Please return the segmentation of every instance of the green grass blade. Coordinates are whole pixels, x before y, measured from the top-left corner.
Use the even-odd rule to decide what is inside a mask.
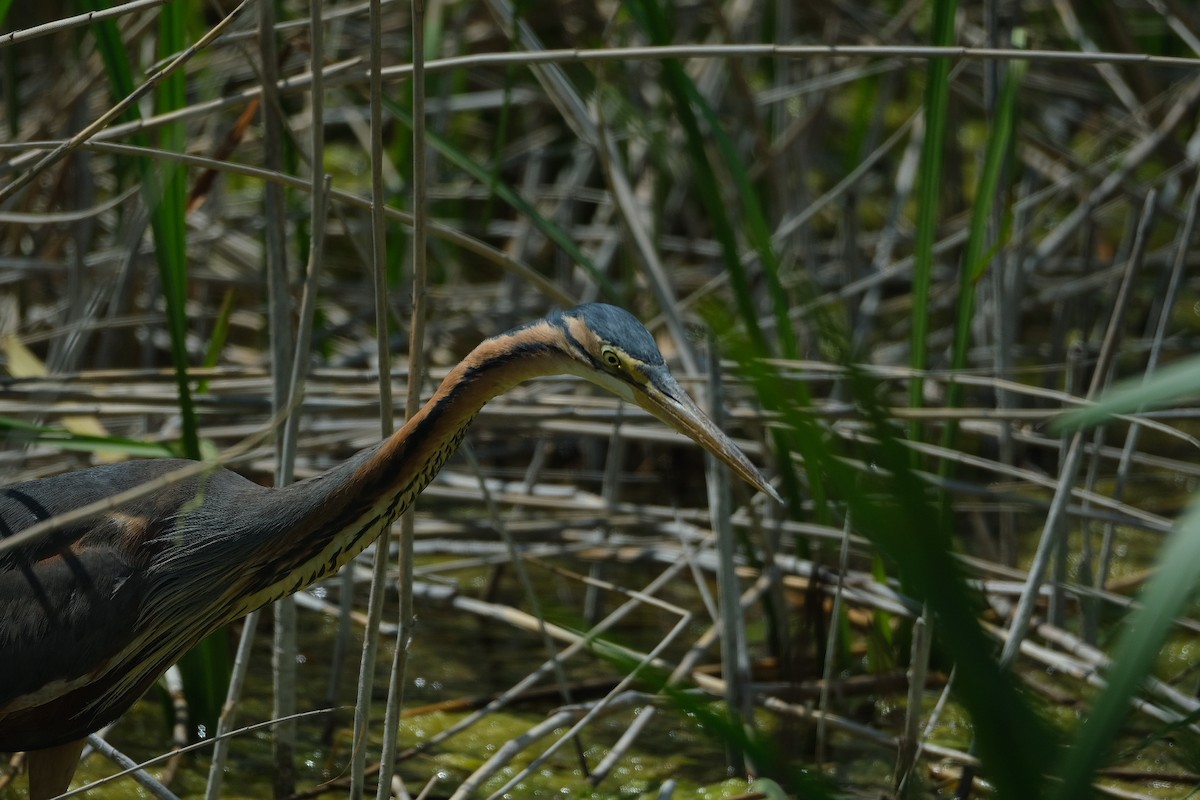
[[[34,442],[52,444],[59,449],[77,452],[106,453],[117,453],[128,456],[149,458],[156,457],[173,457],[178,455],[169,445],[113,436],[99,436],[76,433],[62,427],[37,425],[22,420],[0,416],[0,441],[13,444]]]
[[[183,681],[184,693],[188,707],[189,722],[192,736],[202,732],[210,735],[216,728],[227,693],[232,669],[232,661],[228,629],[223,628],[207,636],[177,662]]]
[[[1017,109],[1018,90],[1027,66],[1027,61],[1010,62],[997,107],[995,119],[986,147],[983,167],[978,184],[970,222],[968,239],[961,264],[957,312],[951,356],[951,370],[959,371],[966,368],[974,318],[977,284],[986,273],[998,246],[988,247],[987,234],[995,203],[999,198],[1004,165],[1009,159],[1018,124]],[[962,405],[963,385],[952,381],[947,388],[946,407],[957,408]],[[958,425],[950,419],[943,428],[942,447],[953,450]],[[951,474],[955,462],[951,459],[942,459],[938,473],[944,478]],[[949,494],[943,496],[944,507],[949,501]]]
[[[779,279],[779,263],[772,240],[771,233],[756,188],[751,181],[743,160],[714,110],[681,67],[679,72],[682,77],[682,88],[686,98],[703,116],[725,167],[735,182],[737,195],[742,201],[742,221],[745,234],[762,262],[764,275],[769,289],[775,323],[778,331],[777,339],[781,355],[786,358],[799,358],[798,343],[789,313],[790,306],[788,296]],[[735,252],[735,257],[740,267],[741,261]]]
[[[105,66],[106,73],[114,98],[122,98],[132,94],[134,90],[133,71],[118,27],[113,19],[105,19],[92,23],[92,31]],[[107,7],[99,0],[79,0],[84,10],[98,11]],[[134,103],[121,118],[122,122],[139,118],[138,106]],[[144,145],[148,143],[145,134],[137,134],[133,137],[135,144]]]
[[[139,158],[137,163],[155,244],[154,248],[167,308],[167,319],[180,406],[183,456],[194,459],[201,458],[196,417],[188,378],[186,297],[187,287],[186,243],[186,190],[183,167],[167,160],[161,163],[161,181],[153,163]],[[191,718],[197,723],[215,729],[230,673],[227,639],[222,632],[209,637],[180,661]],[[127,97],[134,89],[134,72],[116,23],[105,19],[93,28],[114,96]],[[162,57],[185,48],[184,4],[173,3],[161,7],[158,52]],[[186,76],[180,72],[164,79],[154,94],[157,112],[174,111],[186,105]],[[185,131],[181,123],[160,127],[160,148],[182,152],[185,148]],[[88,0],[86,5],[93,9],[102,7],[97,0]],[[145,135],[134,136],[135,144],[147,144]],[[128,117],[137,117],[136,106],[131,108]]]
[[[202,364],[206,368],[211,368],[216,366],[228,337],[230,319],[234,306],[234,291],[230,288],[225,291],[220,308],[217,314],[207,350]],[[197,392],[201,394],[206,393],[208,389],[208,379],[198,381]]]
[[[186,309],[188,274],[187,264],[186,213],[187,193],[183,166],[173,161],[164,160],[160,163],[161,181],[147,184],[158,193],[148,201],[155,240],[155,251],[165,298],[172,359],[178,391],[181,422],[181,443],[186,458],[201,459],[197,422],[188,375],[189,360],[186,345],[188,322]],[[231,674],[231,662],[226,631],[219,631],[205,638],[179,661],[192,724],[211,730],[216,729]],[[188,4],[170,3],[162,6],[157,54],[162,58],[186,48],[185,17]],[[186,107],[186,73],[179,71],[165,78],[155,90],[155,107],[158,114]],[[186,148],[186,132],[182,123],[172,123],[159,128],[159,148],[182,153]],[[143,179],[153,174],[153,166],[144,161]]]
[[[162,161],[163,178],[160,182],[153,163],[139,158],[136,165],[142,182],[143,199],[149,211],[155,251],[166,301],[172,356],[179,394],[183,452],[187,458],[201,458],[195,413],[187,380],[186,327],[186,191],[182,166],[166,160]],[[92,28],[114,98],[126,97],[135,90],[133,66],[115,21],[108,19],[94,23]],[[177,3],[164,5],[161,12],[158,51],[163,56],[177,52],[185,47],[184,16],[187,10]],[[155,94],[156,109],[160,112],[176,110],[186,105],[186,75],[181,71],[163,79]],[[160,148],[181,152],[185,149],[185,132],[181,122],[160,127]],[[91,11],[105,8],[99,0],[83,0],[82,5]],[[130,107],[123,119],[135,119],[139,116],[136,105]],[[148,145],[146,135],[138,133],[133,138],[136,145]]]
[[[183,167],[176,162],[165,160],[160,165],[162,177],[158,193],[148,205],[155,238],[155,251],[165,296],[172,357],[179,393],[183,447],[186,456],[197,460],[201,457],[195,416],[187,374],[188,358],[186,347],[187,325],[186,187]],[[158,48],[159,57],[164,58],[186,47],[185,20],[186,4],[170,3],[161,8]],[[182,108],[187,105],[185,72],[178,71],[163,79],[155,91],[156,113],[165,113]],[[186,133],[182,123],[170,123],[159,128],[159,147],[165,150],[182,153],[186,148]]]
[[[1153,669],[1160,650],[1177,617],[1193,597],[1200,582],[1200,501],[1194,500],[1190,509],[1179,521],[1159,557],[1156,574],[1142,594],[1139,607],[1127,617],[1123,633],[1114,652],[1105,690],[1099,695],[1061,763],[1056,799],[1071,800],[1092,796],[1090,787],[1095,773],[1110,752],[1138,688]],[[1055,425],[1060,429],[1074,429],[1100,423],[1114,414],[1134,412],[1146,407],[1161,406],[1200,395],[1200,359],[1192,358],[1159,370],[1147,378],[1135,377],[1107,393],[1098,404],[1067,413]]]
[[[1110,391],[1096,404],[1068,411],[1054,423],[1060,430],[1092,426],[1114,415],[1131,413],[1143,408],[1160,407],[1186,399],[1200,397],[1200,357],[1193,357],[1157,370],[1147,377],[1139,376],[1120,383]]]
[[[912,467],[909,448],[904,444],[901,427],[887,418],[876,382],[849,365],[847,385],[867,424],[865,432],[876,444],[859,446],[854,452],[843,452],[839,440],[824,436],[822,427],[793,401],[794,382],[784,380],[747,338],[739,338],[729,329],[724,352],[733,357],[765,410],[779,415],[779,426],[814,444],[802,455],[806,459],[818,458],[832,498],[846,509],[857,533],[864,535],[894,564],[906,593],[929,607],[936,621],[937,647],[957,665],[956,698],[971,716],[978,749],[987,777],[995,783],[998,797],[1027,800],[1044,796],[1044,780],[1055,752],[1049,731],[1011,674],[1001,668],[995,657],[995,646],[977,622],[981,603],[976,593],[969,590],[951,548],[951,534],[943,518],[936,513],[929,486]],[[851,458],[872,464],[871,472],[857,472]]]
[[[1001,189],[1000,184],[1004,165],[1011,152],[1011,144],[1014,140],[1018,121],[1016,111],[1019,86],[1027,67],[1027,61],[1012,61],[1009,66],[1002,90],[993,127],[986,146],[983,169],[980,176],[970,222],[968,239],[962,262],[954,341],[952,352],[952,369],[959,370],[966,367],[975,305],[976,287],[981,278],[985,275],[995,251],[995,247],[987,248],[987,229]],[[962,385],[952,383],[948,391],[951,399],[948,405],[953,408],[961,404]]]
[[[927,366],[930,296],[934,245],[936,241],[949,90],[949,59],[935,58],[928,63],[925,103],[925,129],[919,168],[919,183],[915,239],[910,366],[916,371],[910,382],[910,407],[917,408],[923,406],[923,380],[920,374]],[[934,0],[932,46],[948,46],[953,43],[956,0]],[[910,439],[920,441],[920,423],[914,420],[910,425]]]
[[[1091,784],[1096,771],[1110,751],[1130,708],[1130,702],[1146,677],[1151,674],[1160,650],[1178,616],[1195,593],[1200,581],[1200,502],[1194,501],[1190,509],[1178,523],[1160,555],[1156,574],[1142,594],[1140,606],[1127,619],[1123,633],[1113,655],[1112,666],[1106,677],[1107,685],[1087,715],[1072,745],[1066,751],[1060,772],[1056,800],[1083,800],[1094,796]]]
[[[781,455],[777,463],[781,495],[787,500],[789,512],[795,519],[809,514],[819,523],[825,525],[839,525],[827,497],[827,482],[824,472],[824,434],[814,426],[772,426],[769,431],[773,451]],[[735,324],[729,308],[714,301],[703,305],[703,315],[712,330],[728,333],[734,329]],[[786,396],[773,398],[777,407],[786,404],[796,415],[811,412],[811,399],[806,386],[801,382],[791,386]],[[807,485],[801,486],[793,453],[798,455],[807,479]],[[805,510],[804,500],[806,493],[811,502],[811,512]]]
[[[721,249],[723,261],[728,272],[739,316],[757,347],[765,352],[768,340],[758,322],[758,314],[749,279],[740,259],[734,225],[725,202],[725,194],[709,161],[705,140],[692,106],[691,82],[677,59],[666,59],[661,62],[663,85],[672,98],[676,117],[685,134],[685,139],[692,170],[691,178],[713,228],[713,234]],[[656,0],[634,0],[627,7],[655,45],[665,45],[671,42],[671,30],[664,13]]]
[[[769,349],[765,335],[758,321],[758,314],[748,275],[740,257],[735,231],[717,175],[712,166],[694,109],[698,109],[703,116],[723,162],[733,179],[742,202],[742,226],[762,262],[772,301],[779,351],[788,357],[798,357],[798,343],[791,323],[788,298],[779,280],[779,267],[763,209],[741,158],[715,113],[676,59],[662,61],[664,84],[672,98],[677,119],[684,132],[696,189],[705,207],[728,274],[740,320],[758,351],[765,354]],[[781,453],[804,452],[803,466],[808,478],[806,487],[819,522],[828,523],[832,517],[825,495],[825,482],[819,460],[807,458],[807,453],[820,446],[818,439],[807,438],[799,442],[791,432],[772,431],[774,451]],[[627,6],[654,44],[671,44],[671,29],[663,9],[655,0],[636,0]],[[793,514],[801,513],[803,492],[794,463],[785,457],[779,467],[782,491]],[[799,385],[795,390],[795,401],[808,406],[807,390]],[[709,309],[710,313],[720,316],[720,309]]]
[[[694,181],[720,247],[741,322],[758,349],[765,353],[769,349],[766,337],[760,325],[749,277],[740,257],[734,223],[729,213],[719,181],[708,156],[705,139],[693,109],[698,109],[703,116],[723,162],[733,179],[742,202],[742,222],[749,240],[761,259],[771,298],[780,353],[796,358],[798,345],[791,321],[787,295],[779,280],[779,265],[762,205],[741,158],[717,116],[676,59],[662,61],[664,84],[672,98],[676,117],[684,132]],[[671,44],[671,29],[664,10],[655,0],[636,0],[627,7],[654,44]],[[827,523],[829,516],[819,464],[806,458],[804,464],[808,479],[808,489],[818,520]],[[802,495],[800,483],[790,460],[785,459],[780,466],[783,493],[794,513],[799,513]],[[772,432],[773,443],[777,452],[785,453],[808,449],[814,443],[789,441],[792,437],[782,432]],[[801,385],[797,400],[807,406],[807,392]]]

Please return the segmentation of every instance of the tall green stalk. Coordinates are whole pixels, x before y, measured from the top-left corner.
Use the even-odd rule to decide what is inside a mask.
[[[156,191],[157,197],[147,196],[156,254],[166,307],[172,359],[178,393],[181,422],[181,447],[186,458],[201,460],[197,422],[188,375],[189,360],[186,344],[188,321],[186,305],[188,280],[186,218],[187,189],[182,164],[164,159],[159,165],[161,182],[155,185],[153,165],[143,161],[144,191]],[[179,661],[192,724],[215,730],[227,689],[231,669],[228,636],[219,630],[202,641]],[[165,58],[186,48],[186,3],[168,3],[161,8],[158,47],[159,58]],[[158,114],[187,106],[185,72],[177,71],[163,80],[155,91],[155,109]],[[184,152],[186,145],[186,133],[183,123],[172,123],[159,128],[159,148],[171,152]]]
[[[158,164],[161,174],[155,171],[155,164],[140,158],[136,163],[142,186],[143,201],[149,213],[155,255],[165,298],[172,359],[178,389],[181,420],[181,450],[189,458],[200,459],[196,418],[187,374],[188,360],[186,348],[187,321],[186,310],[187,271],[186,252],[186,189],[182,165],[166,159]],[[116,23],[110,19],[94,23],[93,29],[114,97],[125,98],[134,92],[134,71]],[[161,8],[158,48],[160,58],[183,50],[186,42],[184,5],[170,2]],[[160,113],[186,107],[186,74],[178,71],[163,79],[155,92],[155,109]],[[183,124],[176,122],[159,127],[159,149],[183,153],[186,140]],[[101,10],[105,6],[98,0],[81,0],[88,10]],[[141,147],[150,145],[145,134],[133,135],[134,143]],[[133,105],[125,118],[134,120],[139,116]]]
[[[188,375],[187,332],[187,286],[186,189],[184,169],[178,163],[165,159],[156,164],[146,159],[137,159],[136,167],[154,241],[154,251],[166,306],[166,322],[170,336],[170,351],[176,379],[181,425],[180,451],[186,458],[201,459],[197,422]],[[215,729],[229,676],[228,644],[225,634],[219,631],[202,642],[180,661],[192,724]],[[114,98],[126,97],[134,92],[134,69],[115,21],[103,20],[92,26]],[[161,58],[174,54],[186,47],[186,3],[169,3],[161,7],[157,53]],[[163,79],[154,94],[156,113],[172,111],[186,106],[186,76],[181,70]],[[159,149],[183,153],[187,134],[181,122],[159,127]],[[84,7],[95,11],[104,7],[100,0],[82,0]],[[150,143],[144,133],[133,136],[134,143],[145,147]],[[132,106],[126,118],[137,118],[137,106]]]
[[[169,159],[160,163],[161,181],[156,187],[157,197],[147,197],[155,241],[155,253],[163,286],[172,356],[180,402],[183,450],[188,458],[200,459],[200,451],[196,420],[187,372],[189,360],[186,348],[187,324],[186,302],[187,298],[186,186],[183,166]],[[159,58],[165,58],[186,47],[185,18],[186,4],[168,3],[161,8],[158,48]],[[177,110],[187,105],[185,72],[177,71],[162,80],[155,92],[155,105],[157,114]],[[159,148],[171,152],[184,152],[186,143],[186,133],[182,122],[165,124],[159,128]],[[143,179],[152,172],[148,164]]]
[[[733,177],[743,206],[741,222],[763,265],[764,276],[770,287],[781,352],[790,357],[795,356],[796,344],[788,312],[786,296],[778,280],[778,263],[756,191],[749,181],[740,157],[711,108],[676,59],[664,59],[662,65],[664,86],[672,98],[676,117],[684,133],[692,171],[690,175],[719,245],[740,318],[756,345],[766,349],[767,339],[760,325],[749,276],[741,261],[734,222],[730,214],[726,197],[707,153],[707,141],[696,115],[697,110],[705,118],[708,130],[725,166]],[[629,4],[630,11],[655,45],[671,45],[671,29],[664,11],[657,0],[635,0]]]
[[[926,369],[930,307],[929,301],[933,260],[933,250],[936,239],[939,215],[939,200],[948,103],[950,61],[944,58],[934,58],[928,64],[925,103],[925,130],[920,160],[918,199],[915,239],[910,366],[915,372],[910,381],[910,407],[917,408],[923,406],[923,378],[920,373]],[[957,5],[956,0],[934,0],[932,46],[950,46],[954,39],[954,22]],[[920,424],[915,419],[910,425],[910,439],[920,440]]]
[[[775,351],[787,358],[799,357],[799,346],[790,317],[790,301],[779,277],[779,265],[762,201],[737,150],[708,101],[702,95],[677,59],[662,60],[663,84],[673,102],[675,115],[684,133],[691,171],[689,175],[703,204],[730,281],[739,320],[758,349],[763,352]],[[759,259],[771,302],[776,334],[773,348],[761,326],[749,274],[741,259],[736,232],[739,225]],[[672,27],[659,0],[635,0],[628,5],[632,15],[655,45],[671,45]],[[818,520],[829,521],[819,463],[804,459],[808,488]],[[779,465],[783,493],[794,513],[800,513],[802,493],[794,465],[787,459]],[[711,138],[722,164],[734,184],[732,192],[724,190],[709,157],[708,144]],[[800,446],[802,452],[810,443],[790,441],[786,433],[772,431],[774,451],[789,454]],[[728,203],[730,194],[741,200],[740,217],[735,221]],[[797,401],[807,406],[808,396],[804,387],[798,387]],[[707,127],[702,131],[697,112]]]
[[[956,371],[966,369],[975,307],[977,285],[986,272],[1000,243],[988,246],[988,228],[994,207],[1002,192],[1001,182],[1005,163],[1009,160],[1018,123],[1017,108],[1018,89],[1027,66],[1026,62],[1014,61],[1009,64],[986,149],[971,216],[968,239],[961,264],[956,320],[951,358],[951,370]],[[948,387],[946,404],[947,408],[958,408],[962,404],[963,385],[952,381]],[[950,419],[943,430],[942,447],[948,450],[954,447],[958,425]],[[953,468],[953,460],[942,459],[938,474],[948,478]],[[949,495],[943,495],[943,514],[947,511]]]

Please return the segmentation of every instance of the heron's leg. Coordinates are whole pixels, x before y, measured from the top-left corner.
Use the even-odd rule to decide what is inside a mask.
[[[30,790],[29,800],[48,800],[66,791],[75,772],[85,740],[81,739],[54,747],[29,751],[26,755],[26,759]]]

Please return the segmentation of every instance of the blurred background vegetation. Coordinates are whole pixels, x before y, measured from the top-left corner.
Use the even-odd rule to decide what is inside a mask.
[[[705,471],[702,455],[634,410],[563,379],[523,387],[485,408],[461,453],[421,499],[415,524],[417,620],[396,747],[383,720],[395,643],[395,567],[376,585],[385,602],[378,634],[366,614],[371,557],[298,597],[294,624],[287,609],[217,636],[183,665],[181,687],[153,692],[107,736],[138,761],[197,740],[209,745],[149,770],[182,797],[220,789],[227,797],[342,795],[351,784],[354,680],[365,640],[372,710],[364,770],[373,793],[383,747],[400,756],[382,795],[672,797],[863,796],[1188,797],[1200,783],[1196,522],[1182,514],[1199,472],[1194,409],[1148,411],[1137,393],[1121,410],[1138,416],[1086,431],[1051,425],[1059,413],[1198,350],[1200,273],[1192,233],[1197,193],[1200,15],[1191,4],[1137,0],[939,2],[428,2],[423,8],[426,143],[413,149],[413,7],[404,3],[141,0],[108,8],[102,0],[0,0],[0,474],[8,482],[124,457],[220,457],[261,483],[316,474],[380,437],[380,399],[402,410],[414,324],[424,340],[422,395],[480,339],[563,306],[595,299],[624,305],[649,324],[678,376],[777,479],[785,509]],[[235,736],[210,773],[211,743],[239,640],[250,654],[231,729],[299,711],[312,715]],[[294,456],[278,433],[297,347],[305,380]],[[431,224],[423,259],[413,259],[412,214]],[[18,757],[0,779],[0,797],[21,797]],[[427,167],[428,203],[414,208],[414,158]],[[117,768],[93,755],[80,775],[98,780]],[[129,779],[98,788],[94,796],[130,797]],[[373,44],[383,67],[379,90],[369,80]],[[312,317],[301,312],[306,280],[314,286]],[[742,615],[717,612],[740,594]]]

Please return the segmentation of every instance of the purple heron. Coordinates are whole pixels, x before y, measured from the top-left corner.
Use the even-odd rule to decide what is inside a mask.
[[[751,485],[773,497],[779,497],[741,450],[707,418],[671,375],[650,333],[630,313],[609,305],[591,304],[552,314],[484,341],[450,372],[430,400],[392,436],[321,475],[280,488],[263,487],[225,468],[204,472],[41,539],[4,549],[3,540],[37,523],[136,487],[189,463],[172,460],[128,461],[11,485],[0,490],[0,751],[29,751],[31,798],[51,797],[67,788],[85,736],[124,713],[172,664],[206,635],[258,608],[333,574],[382,534],[432,480],[461,441],[473,418],[486,402],[529,378],[564,373],[582,377],[645,409],[671,427],[695,440]]]

